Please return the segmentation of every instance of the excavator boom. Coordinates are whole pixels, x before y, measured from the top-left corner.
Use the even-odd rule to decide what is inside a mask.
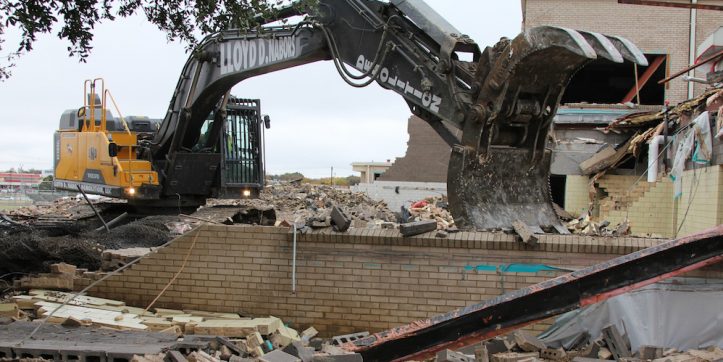
[[[448,176],[448,190],[451,210],[459,226],[478,229],[509,228],[515,220],[532,226],[564,232],[553,210],[548,186],[550,155],[545,148],[546,138],[561,97],[573,74],[587,63],[599,57],[616,62],[629,61],[645,65],[645,56],[626,39],[553,27],[538,27],[481,51],[477,44],[452,26],[422,0],[320,0],[307,10],[286,15],[306,15],[305,20],[292,27],[267,27],[251,31],[230,30],[210,35],[197,47],[183,69],[164,120],[149,151],[162,180],[163,197],[173,198],[195,192],[199,198],[209,193],[203,186],[190,189],[183,184],[202,185],[215,173],[213,155],[192,152],[204,121],[234,85],[250,77],[322,60],[331,60],[341,77],[353,87],[363,87],[375,83],[402,96],[414,114],[428,122],[453,149]],[[454,130],[461,130],[461,138],[456,137]]]

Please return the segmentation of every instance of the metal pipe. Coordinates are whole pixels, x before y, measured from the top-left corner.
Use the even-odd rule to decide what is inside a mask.
[[[108,226],[105,221],[91,202],[88,198],[86,194],[82,189],[80,185],[77,185],[77,188],[91,208],[95,214],[101,221],[106,231],[109,232],[110,230]]]
[[[696,0],[691,0],[691,3],[693,6],[690,11],[690,39],[689,60],[689,64],[695,64],[697,47],[696,44],[697,18],[697,10],[695,7],[698,1]],[[688,84],[688,99],[692,99],[694,96],[694,84],[690,82]],[[694,72],[692,69],[688,74],[690,77],[694,77]]]
[[[293,225],[293,235],[292,258],[292,294],[296,295],[296,271],[297,249],[297,221],[295,221]]]
[[[659,147],[665,140],[665,136],[659,135],[652,138],[649,143],[648,166],[648,182],[653,183],[657,182],[658,173],[659,157]]]
[[[107,223],[107,228],[111,228],[115,226],[119,223],[123,221],[128,217],[128,213],[124,211],[124,213],[115,218]],[[104,228],[102,226],[97,228],[96,227],[95,231],[100,231]]]

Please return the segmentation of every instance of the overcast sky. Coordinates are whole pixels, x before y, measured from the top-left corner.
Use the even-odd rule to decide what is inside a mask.
[[[93,52],[86,63],[79,63],[77,58],[68,58],[66,44],[54,35],[39,37],[32,52],[19,59],[10,79],[0,84],[0,169],[16,167],[51,169],[52,165],[52,135],[64,110],[82,107],[83,79],[103,77],[124,115],[145,115],[159,119],[164,115],[181,69],[187,58],[183,44],[167,42],[165,35],[139,16],[101,24],[96,27]],[[299,171],[310,177],[327,176],[332,165],[337,176],[351,175],[351,162],[392,160],[405,154],[408,137],[406,127],[410,113],[402,97],[375,85],[362,89],[351,88],[341,80],[330,62],[319,62],[250,79],[236,86],[232,93],[237,96],[262,99],[262,112],[271,116],[272,128],[267,133],[267,171],[272,174]],[[521,29],[520,1],[464,0],[426,0],[429,4],[460,30],[474,39],[482,47],[494,44],[501,36],[514,37]],[[5,45],[6,49],[15,47],[11,37]]]

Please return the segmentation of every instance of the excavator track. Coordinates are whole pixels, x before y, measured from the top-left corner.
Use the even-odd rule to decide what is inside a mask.
[[[514,222],[520,221],[537,230],[565,232],[553,208],[549,186],[551,152],[546,147],[547,137],[562,96],[569,82],[577,71],[593,60],[600,58],[619,63],[627,61],[646,67],[647,61],[641,51],[626,39],[556,27],[546,26],[531,29],[512,40],[503,40],[483,53],[476,75],[480,91],[464,122],[461,145],[454,147],[450,158],[448,176],[448,192],[451,210],[457,224],[464,228],[483,229],[509,229]]]

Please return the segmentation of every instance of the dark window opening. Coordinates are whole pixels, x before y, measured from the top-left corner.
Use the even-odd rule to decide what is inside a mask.
[[[566,178],[566,175],[550,175],[550,187],[552,199],[554,203],[555,203],[564,209],[565,207]]]
[[[629,92],[635,89],[635,73],[633,63],[626,61],[622,63],[616,63],[603,59],[599,59],[592,62],[574,75],[562,98],[562,103],[581,103],[616,104],[621,103]],[[667,61],[667,56],[647,81],[640,90],[640,104],[647,105],[663,105],[665,97],[665,86],[657,83],[666,77]],[[645,54],[650,65],[646,67],[638,66],[638,78],[640,79],[648,68],[654,64],[655,59],[662,55],[652,54]],[[632,103],[638,103],[636,97],[633,97]]]
[[[635,157],[629,157],[616,167],[618,168],[616,169],[634,170],[636,169],[636,165],[638,161]]]
[[[376,180],[384,174],[382,173],[374,173],[374,180]]]

